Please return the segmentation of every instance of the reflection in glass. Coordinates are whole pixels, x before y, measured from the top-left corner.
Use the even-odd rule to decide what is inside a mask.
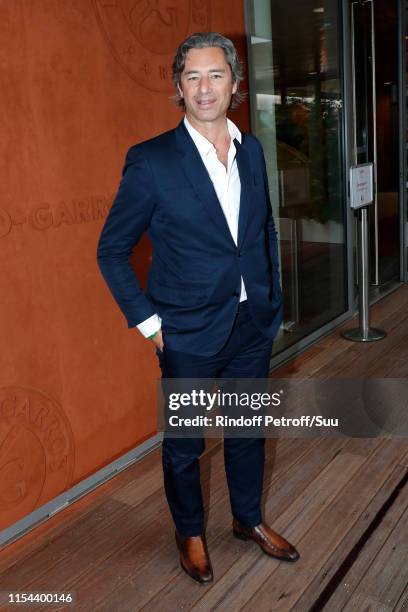
[[[344,206],[342,194],[342,103],[339,72],[339,27],[338,2],[334,0],[323,0],[317,4],[304,0],[288,4],[287,0],[248,0],[250,98],[252,117],[252,130],[262,142],[266,155],[272,203],[279,237],[282,281],[285,302],[283,327],[275,345],[275,352],[287,347],[347,310],[346,297]]]
[[[399,239],[400,226],[399,213],[399,170],[398,109],[398,0],[376,0],[372,2],[361,3],[356,0],[351,5],[353,29],[354,57],[355,152],[356,163],[374,162],[375,171],[375,181],[377,188],[375,201],[368,209],[369,224],[370,270],[371,283],[378,286],[393,280],[398,280],[400,262]]]
[[[393,280],[399,280],[400,266],[400,240],[399,195],[400,170],[399,165],[399,147],[398,62],[398,0],[375,0],[374,5],[375,51],[376,99],[377,180],[378,202],[378,246],[379,276],[378,280],[380,285]]]

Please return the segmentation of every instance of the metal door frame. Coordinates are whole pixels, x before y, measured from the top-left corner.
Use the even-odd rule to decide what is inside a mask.
[[[406,96],[407,78],[406,47],[407,43],[405,38],[407,34],[407,16],[408,4],[407,0],[398,0],[398,72],[399,78],[398,82],[399,112],[399,149],[400,171],[399,196],[400,222],[400,280],[404,282],[408,282],[408,261],[407,252],[408,248],[407,189],[407,144],[406,140],[407,120],[407,103]]]

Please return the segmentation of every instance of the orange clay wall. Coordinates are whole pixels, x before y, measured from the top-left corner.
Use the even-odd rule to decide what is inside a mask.
[[[155,387],[159,372],[153,347],[135,330],[129,330],[123,317],[105,285],[96,263],[96,246],[103,223],[119,183],[126,151],[131,145],[175,126],[183,115],[171,100],[170,64],[176,45],[191,32],[214,29],[232,37],[245,60],[243,1],[234,0],[3,0],[0,4],[0,147],[1,151],[0,230],[0,306],[1,312],[0,377],[0,529],[7,527],[156,433]],[[134,252],[134,266],[142,281],[147,277],[151,247],[145,239]],[[243,130],[248,130],[248,108],[246,104],[231,116]]]

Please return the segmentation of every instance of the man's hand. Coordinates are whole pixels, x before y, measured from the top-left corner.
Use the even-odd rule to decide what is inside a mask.
[[[161,328],[157,333],[153,336],[152,341],[155,345],[160,351],[163,351],[163,346],[164,346]]]

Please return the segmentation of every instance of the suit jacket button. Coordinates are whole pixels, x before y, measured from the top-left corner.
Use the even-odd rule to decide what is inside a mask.
[[[239,292],[234,292],[233,295],[235,297],[239,297],[240,293],[239,295]]]

